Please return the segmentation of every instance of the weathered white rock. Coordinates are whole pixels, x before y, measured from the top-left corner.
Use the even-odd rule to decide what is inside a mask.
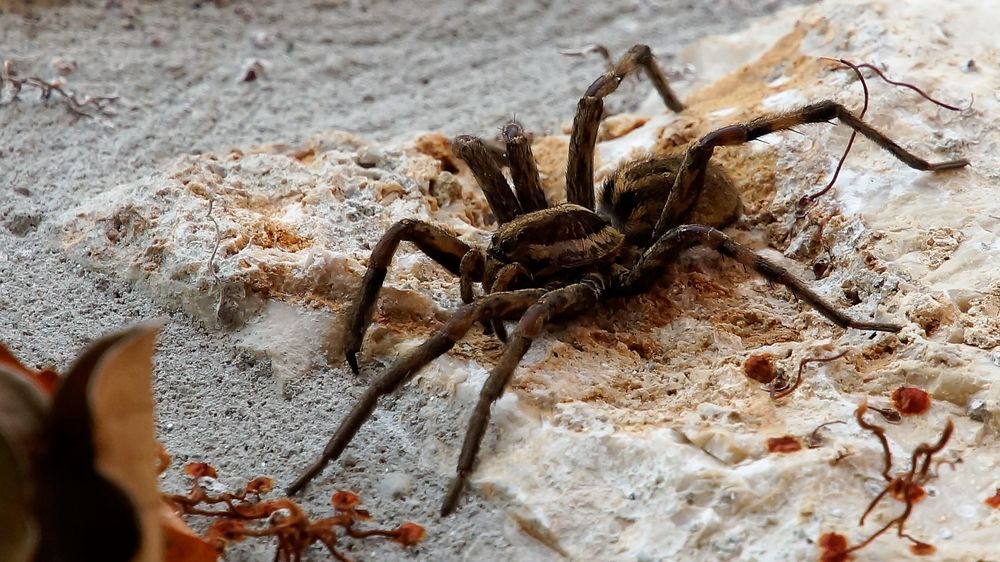
[[[473,485],[510,509],[512,534],[537,542],[534,559],[663,560],[801,560],[819,557],[816,541],[823,532],[840,531],[855,545],[903,510],[901,503],[887,499],[860,529],[857,520],[881,488],[879,443],[852,420],[859,401],[886,407],[891,391],[904,385],[926,388],[935,398],[931,410],[887,429],[898,471],[918,443],[934,441],[950,417],[957,429],[940,458],[964,461],[927,484],[932,495],[915,506],[907,532],[938,547],[927,559],[968,560],[995,557],[1000,539],[1000,514],[983,503],[999,484],[1000,434],[1000,281],[998,277],[1000,206],[998,55],[993,26],[1000,18],[1000,6],[966,1],[939,4],[925,0],[906,3],[838,1],[792,11],[738,34],[693,45],[684,57],[701,71],[695,84],[680,85],[690,108],[681,114],[615,118],[599,148],[598,178],[635,152],[677,150],[715,127],[829,98],[860,109],[862,89],[852,73],[817,57],[830,56],[877,64],[894,78],[913,82],[942,100],[972,108],[947,112],[906,91],[870,78],[871,104],[865,119],[919,155],[935,161],[967,156],[971,168],[936,175],[912,170],[864,138],[857,141],[835,188],[802,219],[794,216],[798,199],[824,186],[851,134],[845,126],[813,125],[769,136],[766,144],[721,149],[716,153],[744,192],[747,215],[730,233],[786,265],[850,314],[905,323],[900,335],[843,332],[788,294],[708,251],[692,250],[650,294],[606,306],[541,338],[527,354],[510,391],[494,407],[493,426],[502,438],[484,447]],[[237,328],[245,344],[269,353],[283,378],[306,373],[325,356],[340,361],[338,322],[362,275],[371,246],[391,223],[406,216],[434,220],[481,244],[489,236],[485,205],[463,166],[448,159],[446,142],[432,135],[415,142],[381,147],[338,132],[301,147],[272,146],[184,158],[162,174],[110,191],[66,217],[64,239],[69,250],[92,267],[119,272],[138,281],[164,303],[182,308],[208,324]],[[424,338],[458,301],[457,284],[440,269],[405,245],[393,265],[364,353],[390,357]],[[494,340],[474,333],[450,355],[424,369],[417,386],[454,397],[437,403],[439,408],[470,408],[499,348]],[[793,377],[801,359],[845,351],[846,358],[807,367],[801,388],[778,402],[742,374],[741,365],[750,354],[771,353],[783,372]],[[551,199],[562,188],[566,138],[554,135],[534,143]],[[767,438],[790,435],[805,439],[820,423],[844,420],[821,431],[822,446],[786,454],[767,453]],[[909,557],[909,543],[889,532],[862,551],[864,559],[893,560]],[[441,479],[451,476],[458,448],[441,451]],[[322,341],[305,337],[321,329],[330,332]]]
[[[316,346],[340,342],[335,318],[346,307],[360,280],[371,244],[394,222],[406,216],[435,220],[479,242],[487,208],[479,195],[442,170],[442,163],[409,147],[380,149],[347,133],[332,133],[296,147],[281,144],[233,150],[224,155],[184,156],[161,174],[109,190],[66,216],[63,238],[68,248],[92,267],[136,279],[164,304],[185,310],[208,325],[238,329],[238,339],[271,355],[279,375],[286,379],[307,372],[326,350],[340,357],[340,352]],[[433,296],[443,302],[451,287],[446,275],[424,260],[405,255],[395,264],[393,281],[385,299],[392,313],[420,317],[436,314]],[[434,153],[441,139],[428,135],[423,150]],[[330,331],[329,337],[315,338],[315,334]]]

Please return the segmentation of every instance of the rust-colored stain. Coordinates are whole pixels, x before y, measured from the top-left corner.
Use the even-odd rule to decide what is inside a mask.
[[[776,371],[773,360],[773,356],[768,353],[763,353],[749,356],[743,365],[743,370],[745,375],[754,380],[763,384],[767,384],[773,381],[776,376]]]
[[[915,555],[924,556],[934,554],[937,548],[930,544],[921,542],[917,542],[917,543],[910,545],[910,551]]]
[[[262,248],[275,248],[291,252],[296,252],[304,249],[312,245],[312,239],[300,235],[286,225],[270,219],[262,218],[244,228],[246,242]],[[241,248],[232,249],[238,252]]]
[[[772,453],[791,453],[796,452],[802,449],[802,446],[800,442],[796,437],[788,435],[778,437],[768,438],[767,443],[768,451]]]
[[[442,171],[447,171],[455,174],[459,169],[458,161],[453,154],[450,139],[441,133],[435,132],[422,135],[416,139],[414,147],[417,151],[431,157],[439,162]]]
[[[818,544],[822,551],[820,559],[823,562],[846,562],[852,559],[845,551],[848,549],[848,542],[846,536],[833,532],[829,532],[820,536]]]
[[[987,498],[984,503],[990,507],[995,509],[1000,508],[1000,488],[997,488],[994,495]]]
[[[929,410],[931,403],[931,396],[925,391],[921,389],[913,387],[899,387],[892,392],[891,399],[895,409],[904,415],[918,415],[924,413]]]
[[[311,145],[311,146],[294,150],[290,155],[295,159],[303,164],[308,166],[310,164],[314,161],[317,155],[316,147]]]

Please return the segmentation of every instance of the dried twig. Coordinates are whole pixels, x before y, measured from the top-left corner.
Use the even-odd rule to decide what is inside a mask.
[[[856,64],[847,60],[828,57],[819,58],[841,64],[851,69],[859,79],[864,91],[864,105],[857,118],[863,118],[869,106],[869,92],[865,78],[861,72],[862,67],[873,70],[879,78],[892,85],[911,89],[927,100],[943,108],[954,111],[962,111],[962,108],[944,103],[932,97],[913,84],[889,79],[883,72],[870,63]],[[803,196],[798,203],[798,216],[804,216],[806,210],[820,197],[827,193],[834,185],[857,136],[857,131],[852,131],[847,146],[836,167],[832,177],[824,188],[815,193]],[[972,101],[969,106],[971,109]]]
[[[362,530],[355,527],[358,522],[370,519],[368,512],[358,507],[360,500],[354,492],[340,491],[333,494],[331,501],[337,515],[312,521],[298,504],[287,498],[264,500],[260,499],[273,489],[273,481],[268,477],[258,477],[248,482],[239,491],[210,495],[201,483],[202,477],[216,478],[216,469],[205,463],[189,463],[185,468],[185,473],[192,478],[192,485],[187,494],[164,495],[164,499],[180,514],[215,518],[207,532],[207,541],[221,553],[228,544],[241,541],[249,537],[274,537],[278,541],[275,560],[281,562],[299,562],[306,548],[315,543],[321,543],[336,560],[345,561],[351,560],[338,550],[338,530],[353,538],[384,537],[405,547],[416,545],[425,537],[425,530],[419,524],[407,522],[394,529],[380,529]]]
[[[240,298],[237,287],[231,282],[227,284],[218,274],[215,267],[215,262],[221,243],[221,229],[218,222],[212,214],[214,207],[215,199],[213,196],[209,201],[208,209],[205,217],[213,223],[214,231],[214,240],[212,250],[207,265],[209,272],[213,278],[218,294],[215,310],[215,315],[220,324],[227,327],[234,326],[239,319],[239,315],[236,301]],[[241,252],[251,245],[253,241],[253,235],[251,235],[246,246],[235,255],[239,257]]]
[[[216,272],[214,263],[220,244],[220,227],[218,222],[212,214],[214,206],[215,198],[210,198],[206,217],[213,223],[214,229],[214,242],[211,254],[207,264],[208,269],[214,280],[218,293],[218,299],[216,307],[216,317],[221,320],[223,311],[225,295],[223,281]]]
[[[895,86],[904,87],[914,91],[927,100],[939,106],[952,111],[961,111],[964,109],[969,109],[974,101],[974,97],[967,108],[963,108],[944,103],[932,97],[916,86],[912,84],[903,82],[895,81],[889,78],[879,69],[875,66],[869,63],[857,64],[857,68],[867,68],[873,71],[884,81]],[[851,64],[842,60],[839,61],[849,65]]]
[[[109,107],[119,97],[115,95],[101,96],[85,96],[79,99],[74,92],[67,89],[66,85],[61,77],[53,81],[47,81],[38,77],[28,77],[22,78],[14,75],[12,61],[5,59],[0,76],[0,97],[8,83],[10,87],[10,97],[6,102],[0,101],[0,105],[10,104],[16,100],[24,86],[30,86],[40,90],[41,99],[46,100],[50,99],[53,92],[59,94],[65,100],[67,108],[72,112],[83,117],[96,118],[98,115],[108,117],[115,114]]]
[[[906,533],[904,526],[912,512],[914,504],[927,495],[922,486],[934,476],[930,472],[933,456],[944,448],[953,433],[954,427],[952,420],[948,420],[942,433],[934,444],[922,443],[915,448],[911,456],[908,470],[893,477],[890,473],[892,468],[892,457],[884,428],[866,421],[864,415],[869,407],[865,401],[858,406],[854,416],[860,426],[874,434],[878,439],[883,450],[884,465],[882,475],[886,482],[885,487],[871,502],[860,518],[859,525],[863,526],[866,518],[882,500],[887,495],[903,502],[905,506],[902,513],[888,522],[859,544],[848,548],[845,540],[837,549],[828,548],[824,556],[824,560],[846,560],[848,555],[865,547],[894,526],[897,527],[898,536],[911,540],[913,553],[926,554],[933,552],[933,546],[923,542]]]
[[[846,422],[842,420],[833,420],[821,424],[815,428],[807,439],[807,446],[810,448],[817,448],[822,444],[822,440],[819,434],[820,430],[828,426],[836,424],[846,424]]]
[[[829,362],[845,356],[850,350],[846,349],[836,355],[827,357],[811,357],[803,358],[800,362],[795,381],[788,387],[787,380],[782,378],[780,384],[777,379],[773,382],[764,386],[765,390],[768,390],[772,399],[775,400],[783,398],[793,393],[801,383],[803,372],[806,365],[810,363],[819,362]]]
[[[209,272],[214,278],[217,284],[221,284],[221,280],[215,271],[214,262],[220,243],[220,228],[218,222],[212,215],[215,200],[213,196],[209,201],[206,217],[213,223],[214,229],[214,245],[207,265]]]
[[[804,211],[818,198],[822,196],[832,188],[839,176],[840,172],[858,134],[856,130],[852,130],[851,136],[830,180],[824,188],[815,193],[803,196],[798,202],[799,210],[799,216],[804,216]],[[831,59],[827,57],[820,57],[827,60],[831,60],[845,64],[853,70],[861,83],[864,94],[864,104],[858,116],[859,120],[863,118],[869,106],[869,92],[867,84],[858,67],[852,63],[841,59]]]

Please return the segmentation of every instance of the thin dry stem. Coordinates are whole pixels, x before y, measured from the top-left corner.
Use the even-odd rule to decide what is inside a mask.
[[[768,390],[770,391],[770,396],[774,401],[785,397],[791,394],[798,388],[801,383],[805,366],[810,363],[825,362],[830,362],[843,357],[850,351],[846,349],[835,355],[827,357],[811,357],[803,358],[800,362],[795,381],[791,386],[783,389],[771,386]]]
[[[201,477],[215,475],[214,469],[200,463],[188,465],[187,474],[193,478],[188,494],[164,494],[164,498],[179,514],[214,518],[207,534],[206,540],[221,553],[229,543],[238,542],[249,537],[273,537],[277,539],[276,560],[291,562],[301,560],[304,552],[311,544],[320,543],[337,560],[349,562],[349,558],[338,550],[338,529],[348,536],[355,538],[384,537],[405,547],[415,545],[423,539],[424,528],[412,523],[405,523],[394,529],[359,530],[354,525],[371,517],[366,511],[357,507],[360,500],[354,493],[342,491],[336,493],[330,498],[337,515],[312,521],[300,505],[287,498],[262,500],[261,496],[270,492],[273,486],[271,478],[259,477],[251,480],[239,490],[211,496],[201,484]]]
[[[804,214],[803,211],[809,207],[814,201],[828,192],[833,186],[837,180],[848,155],[855,141],[858,134],[856,130],[852,130],[851,136],[830,180],[824,188],[817,192],[806,196],[799,200],[800,216]],[[839,61],[825,57],[820,57],[825,59],[843,63],[848,66],[853,70],[860,81],[864,92],[864,102],[863,107],[858,116],[859,119],[863,118],[869,106],[869,92],[867,84],[858,67],[852,63],[839,58]]]
[[[865,547],[891,528],[896,527],[898,536],[909,540],[919,547],[930,546],[905,532],[905,524],[912,513],[915,503],[923,497],[924,493],[921,486],[934,476],[930,473],[933,455],[944,449],[954,430],[953,422],[949,419],[937,441],[933,444],[922,443],[915,448],[910,459],[909,470],[894,477],[890,476],[892,459],[884,428],[865,421],[863,417],[868,408],[867,401],[863,401],[854,413],[858,424],[875,435],[882,446],[885,464],[882,473],[886,485],[869,504],[859,520],[859,525],[863,526],[866,518],[887,494],[899,499],[898,494],[901,490],[904,510],[860,543],[835,554],[841,555],[845,560],[847,555]]]
[[[869,90],[861,69],[866,68],[875,72],[879,78],[892,85],[911,89],[927,100],[939,106],[952,111],[963,111],[963,108],[944,103],[932,97],[916,86],[906,82],[896,81],[889,78],[880,70],[870,63],[857,64],[841,58],[821,57],[819,58],[841,64],[851,69],[860,81],[864,91],[864,105],[858,117],[863,118],[869,106]],[[805,211],[820,197],[827,193],[834,185],[857,136],[857,131],[852,131],[847,146],[836,167],[832,177],[825,187],[817,192],[802,197],[798,203],[799,208],[797,215],[801,217],[805,215]],[[969,107],[964,109],[971,108],[971,100]]]
[[[209,272],[213,277],[218,294],[218,298],[215,311],[217,319],[224,321],[223,316],[226,295],[223,282],[215,269],[215,261],[221,241],[220,227],[218,222],[212,214],[215,201],[214,197],[210,199],[206,216],[213,224],[214,228],[214,244],[207,265]]]
[[[907,88],[917,93],[925,99],[939,106],[952,111],[962,111],[963,108],[942,102],[932,97],[921,89],[914,85],[906,82],[895,81],[889,78],[879,69],[875,66],[869,63],[856,64],[856,68],[866,68],[873,71],[884,81],[895,86]],[[845,65],[851,63],[841,60]],[[970,104],[966,109],[971,108],[972,101]]]
[[[810,448],[818,448],[821,443],[821,439],[819,435],[820,430],[831,425],[838,424],[846,424],[846,422],[842,420],[832,420],[819,425],[813,430],[807,440],[807,446]]]
[[[0,73],[0,97],[4,88],[9,83],[11,92],[8,101],[0,101],[0,105],[6,105],[14,102],[18,97],[23,87],[28,86],[36,88],[40,91],[40,97],[44,100],[50,99],[53,92],[59,94],[64,100],[68,109],[79,116],[94,118],[100,116],[109,117],[115,114],[109,106],[120,97],[116,95],[94,96],[84,96],[78,99],[77,94],[67,89],[66,84],[60,79],[48,81],[38,77],[28,77],[22,78],[14,75],[12,61],[6,59],[3,63],[3,69]]]
[[[888,441],[886,437],[884,428],[867,422],[863,417],[868,408],[867,400],[863,400],[856,410],[855,417],[860,427],[873,433],[879,441],[883,450],[884,467],[881,473],[886,480],[891,480],[890,473],[892,466],[892,456]]]

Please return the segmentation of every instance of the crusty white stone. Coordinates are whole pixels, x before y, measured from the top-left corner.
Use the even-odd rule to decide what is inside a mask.
[[[208,325],[238,329],[239,338],[253,348],[269,352],[280,377],[285,381],[310,370],[319,351],[340,352],[318,346],[339,342],[337,318],[360,282],[371,243],[395,221],[407,217],[435,220],[477,241],[483,236],[471,223],[483,219],[483,202],[442,169],[439,162],[410,148],[408,153],[397,147],[378,152],[369,143],[345,133],[331,133],[295,147],[279,144],[233,150],[223,155],[183,156],[161,174],[109,190],[66,215],[62,236],[68,249],[92,267],[134,279],[167,306],[183,309]],[[444,295],[448,277],[424,260],[402,256],[394,269],[395,277],[385,297],[399,313],[429,314],[436,310],[428,295]],[[462,198],[478,198],[466,205]]]

